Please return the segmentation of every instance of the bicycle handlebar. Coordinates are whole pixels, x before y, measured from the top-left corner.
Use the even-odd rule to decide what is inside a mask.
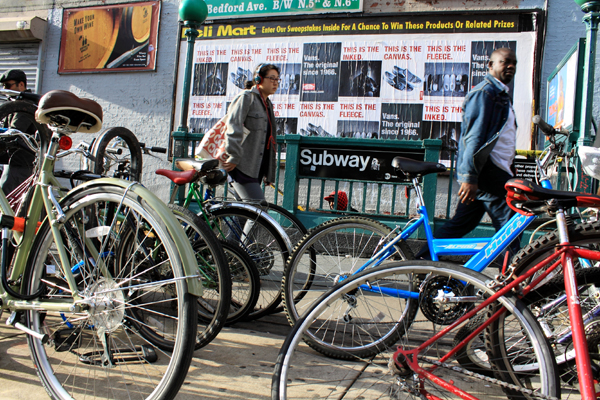
[[[0,89],[0,94],[6,96],[16,96],[20,95],[21,92],[7,89],[1,88]]]
[[[4,139],[8,139],[18,137],[20,137],[31,151],[36,152],[39,150],[39,145],[35,139],[29,135],[20,131],[16,129],[8,128],[0,128],[0,140]]]
[[[537,115],[536,115],[532,118],[532,122],[545,134],[549,136],[559,134],[567,135],[568,133],[563,127],[558,130],[551,126],[543,120],[541,116]]]
[[[140,146],[144,152],[152,152],[165,154],[167,153],[167,149],[162,147],[157,147],[153,146],[147,147],[144,142],[140,143]]]
[[[113,154],[120,155],[124,152],[123,151],[121,148],[106,148],[106,152],[109,153]]]
[[[77,146],[77,147],[57,153],[56,155],[56,159],[65,157],[71,154],[80,154],[89,159],[92,160],[93,158],[92,154],[89,151],[90,146],[91,145],[86,142],[82,141]]]
[[[6,89],[0,89],[0,95],[3,95],[9,97],[14,97],[18,100],[19,99],[25,99],[33,102],[37,105],[42,96],[38,94],[30,92],[22,92]]]

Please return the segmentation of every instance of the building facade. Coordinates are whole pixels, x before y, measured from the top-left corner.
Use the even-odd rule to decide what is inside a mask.
[[[282,66],[282,90],[274,98],[280,132],[322,136],[371,138],[375,140],[440,138],[452,146],[452,132],[459,132],[460,105],[465,93],[485,71],[486,56],[492,46],[502,43],[517,50],[519,62],[513,97],[519,121],[519,148],[529,148],[534,140],[528,120],[536,113],[546,115],[547,79],[578,39],[585,36],[581,10],[574,2],[533,0],[463,1],[454,0],[385,2],[364,0],[360,8],[343,13],[315,14],[278,12],[260,15],[261,8],[278,6],[280,11],[290,2],[241,3],[244,10],[211,6],[209,19],[202,29],[196,46],[188,124],[191,131],[202,132],[225,113],[226,106],[258,62],[272,62]],[[171,134],[179,125],[184,56],[187,43],[182,39],[178,13],[179,1],[160,0],[153,47],[154,55],[150,67],[129,70],[120,63],[117,68],[83,72],[65,68],[63,53],[67,51],[65,35],[69,28],[65,10],[91,6],[116,6],[124,3],[113,1],[54,1],[52,9],[46,9],[48,2],[8,0],[0,4],[0,68],[24,68],[30,78],[29,87],[41,93],[59,88],[98,101],[104,109],[104,127],[123,126],[134,132],[143,143],[168,148]],[[166,158],[145,157],[143,183],[167,200],[170,187],[164,177],[155,176],[153,170],[171,166]],[[600,88],[594,87],[594,115],[599,114]],[[141,38],[141,52],[131,55],[130,60],[138,59],[149,47]],[[82,135],[75,135],[74,142],[92,140]],[[119,61],[113,57],[103,65],[117,65]],[[80,160],[73,159],[68,162],[74,167]],[[133,46],[128,52],[140,51]]]

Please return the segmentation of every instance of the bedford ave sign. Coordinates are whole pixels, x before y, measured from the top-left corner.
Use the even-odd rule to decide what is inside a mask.
[[[361,12],[363,8],[362,0],[288,0],[240,1],[233,0],[229,2],[223,2],[220,0],[205,0],[208,7],[208,18],[213,19],[224,18],[272,15],[301,14],[322,13]]]

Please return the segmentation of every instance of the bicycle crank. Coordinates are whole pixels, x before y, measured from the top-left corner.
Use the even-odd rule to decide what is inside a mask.
[[[434,323],[442,325],[448,325],[454,322],[463,315],[472,307],[472,303],[482,300],[472,294],[472,288],[466,286],[459,280],[440,277],[434,277],[425,281],[421,287],[421,296],[420,309],[428,320]]]

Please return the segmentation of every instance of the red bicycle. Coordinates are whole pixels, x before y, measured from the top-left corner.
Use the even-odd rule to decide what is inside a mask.
[[[600,252],[571,242],[565,210],[575,207],[600,207],[600,196],[550,190],[521,179],[513,179],[507,183],[509,206],[521,214],[549,213],[557,217],[559,243],[554,250],[546,248],[543,261],[521,269],[519,276],[515,274],[516,265],[509,265],[502,274],[491,277],[451,264],[428,261],[406,261],[390,263],[343,281],[319,298],[291,332],[280,351],[272,382],[272,399],[280,399],[313,397],[355,399],[371,398],[468,399],[506,397],[513,399],[553,399],[564,398],[597,399],[595,387],[600,371],[593,362],[598,352],[589,353],[578,288],[588,282],[578,282],[575,264],[578,259],[600,261]],[[365,340],[371,331],[373,338],[379,338],[392,328],[403,332],[396,346],[367,359],[349,356],[347,360],[327,358],[312,350],[302,340],[306,333],[322,342],[341,343],[345,335],[362,328]],[[544,283],[554,274],[561,278],[560,267],[564,276],[564,296],[568,311],[541,326],[536,319],[537,310],[528,306],[527,299],[545,287]],[[552,329],[567,318],[572,329],[570,345],[558,351],[558,332]],[[572,368],[575,363],[577,384],[569,386],[560,381],[564,368]],[[406,293],[416,293],[415,301],[406,302]],[[464,357],[480,361],[469,366]],[[424,313],[440,317],[426,319]],[[589,228],[600,228],[598,223]]]

